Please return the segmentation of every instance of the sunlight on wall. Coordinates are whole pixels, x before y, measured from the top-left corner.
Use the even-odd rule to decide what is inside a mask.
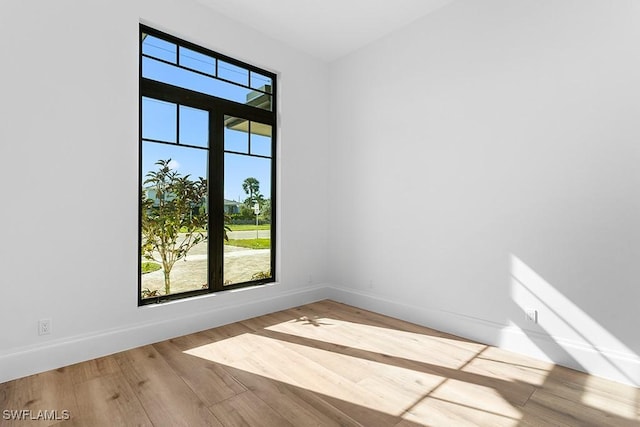
[[[570,358],[570,363],[588,372],[606,376],[636,385],[640,374],[634,370],[633,366],[638,366],[640,359],[625,345],[520,259],[512,254],[510,258],[511,280],[511,295],[513,300],[523,311],[522,320],[511,324],[519,327],[528,337],[534,343],[553,360],[559,357]],[[538,310],[538,324],[526,321],[524,313],[532,309]],[[630,363],[620,362],[625,360]]]

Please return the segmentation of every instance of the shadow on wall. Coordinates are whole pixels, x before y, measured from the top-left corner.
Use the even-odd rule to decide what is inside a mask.
[[[586,372],[605,377],[636,386],[640,386],[640,357],[561,293],[518,257],[512,254],[510,258],[511,290],[512,299],[525,314],[529,313],[533,319],[526,320],[526,315],[521,316],[521,320],[513,322],[518,329],[526,335],[530,344],[554,362]]]

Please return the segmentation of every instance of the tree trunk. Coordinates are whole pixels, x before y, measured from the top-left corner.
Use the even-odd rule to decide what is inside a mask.
[[[163,269],[164,276],[165,290],[165,295],[169,295],[170,293],[170,272],[166,267],[164,268]]]

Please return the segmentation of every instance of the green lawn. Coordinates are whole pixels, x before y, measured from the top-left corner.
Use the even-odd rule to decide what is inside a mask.
[[[236,224],[228,226],[231,228],[231,231],[247,231],[256,230],[256,225],[254,224]],[[258,230],[270,230],[271,228],[270,224],[263,224],[258,226]]]
[[[225,241],[225,244],[228,245],[241,247],[253,249],[270,249],[271,245],[270,239],[266,238],[260,238],[256,239],[230,239],[229,241]]]
[[[157,263],[145,261],[141,263],[142,274],[146,274],[151,272],[156,271],[161,269],[161,265]]]
[[[246,224],[240,224],[238,225],[228,225],[231,231],[256,231],[256,225]],[[262,224],[258,226],[258,230],[270,230],[271,228],[270,224]],[[184,233],[188,230],[184,227],[180,228],[180,232]],[[207,231],[201,228],[194,231],[198,232],[205,232]]]

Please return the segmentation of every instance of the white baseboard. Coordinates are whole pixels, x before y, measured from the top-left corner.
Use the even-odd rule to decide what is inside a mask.
[[[511,325],[506,325],[447,311],[415,306],[390,300],[368,292],[350,289],[330,287],[327,290],[327,297],[336,301],[428,327],[441,331],[543,360],[636,387],[640,387],[640,358],[637,354],[599,348],[582,343],[533,331],[526,331]]]
[[[325,299],[327,286],[317,285],[279,294],[273,297],[261,298],[239,304],[216,305],[209,310],[195,313],[189,313],[182,316],[160,321],[149,322],[52,341],[42,345],[13,349],[4,354],[0,354],[0,383],[96,358],[210,328],[223,325]]]
[[[491,345],[586,372],[626,384],[640,387],[640,358],[634,354],[596,348],[561,338],[530,331],[523,331],[519,328],[442,310],[420,307],[386,299],[372,293],[323,285],[317,285],[279,294],[273,297],[261,298],[243,303],[218,306],[207,311],[192,313],[159,322],[151,322],[88,334],[50,342],[44,345],[15,349],[0,356],[0,383],[141,346],[214,327],[325,299],[333,300]],[[575,360],[581,361],[580,367],[575,365]]]

